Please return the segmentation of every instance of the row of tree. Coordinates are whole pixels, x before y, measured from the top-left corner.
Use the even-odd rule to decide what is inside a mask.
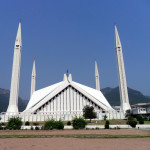
[[[7,127],[6,128],[6,129],[13,130],[20,130],[23,123],[22,122],[21,118],[17,117],[14,117],[10,118],[6,125],[5,125],[1,123],[0,125],[0,129],[3,129],[3,126]],[[61,121],[56,121],[52,119],[53,120],[49,120],[44,123],[43,129],[47,130],[58,129],[63,129],[64,127],[64,123]],[[90,119],[90,123],[92,118],[93,119],[97,117],[96,112],[94,110],[93,106],[85,106],[83,110],[83,117],[86,119]],[[74,129],[81,129],[85,128],[85,126],[87,123],[84,119],[80,117],[81,118],[77,118],[77,117],[73,119],[72,123],[70,121],[67,122],[67,125],[71,125],[72,124],[73,126]],[[30,122],[28,121],[26,122],[25,123],[26,126],[30,125]],[[37,127],[34,129],[38,129],[37,123],[32,124]]]
[[[70,120],[69,122],[68,120],[67,125],[71,125],[72,124],[75,130],[76,129],[81,129],[86,127],[84,126],[88,123],[84,120],[85,119],[90,119],[90,122],[91,122],[91,120],[97,118],[97,115],[95,111],[94,112],[94,107],[92,106],[88,106],[88,105],[83,108],[83,117],[85,118],[74,118],[71,124]],[[133,127],[135,128],[137,123],[138,120],[139,122],[139,124],[144,124],[144,118],[142,116],[138,115],[135,117],[131,115],[133,114],[127,111],[126,116],[127,120],[127,124],[128,124]],[[21,118],[17,117],[13,117],[12,119],[11,117],[6,125],[6,128],[11,130],[12,129],[16,130],[21,128],[22,124]],[[64,127],[64,123],[61,121],[47,120],[49,121],[46,121],[44,125],[44,129],[63,129]],[[109,122],[107,119],[106,121],[107,117],[105,114],[104,119],[105,121],[106,119],[105,128],[108,129],[109,127]],[[26,122],[25,125],[29,125],[29,122]],[[2,124],[1,123],[0,126],[0,130],[2,126]]]

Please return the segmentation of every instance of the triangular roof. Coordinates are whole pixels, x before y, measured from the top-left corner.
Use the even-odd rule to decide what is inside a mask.
[[[30,100],[29,101],[28,106],[27,104],[26,110],[32,108],[34,106],[46,97],[50,94],[52,93],[50,92],[52,92],[59,86],[61,86],[59,85],[63,82],[58,82],[60,83],[57,83],[53,85],[49,86],[39,90],[35,91],[32,96]]]
[[[112,108],[106,99],[101,92],[97,90],[84,85],[78,83],[73,81],[66,80],[55,84],[39,90],[34,92],[29,102],[25,111],[30,111],[34,112],[35,111],[41,106],[46,103],[51,99],[61,92],[62,91],[69,86],[71,86],[75,89],[81,93],[96,104],[103,109],[107,111],[110,110],[112,110]]]
[[[90,96],[94,98],[92,99],[96,101],[93,101],[98,104],[100,103],[106,107],[107,108],[111,108],[110,104],[108,102],[102,93],[102,92],[97,90],[84,85],[80,84],[76,82],[72,82],[72,84],[74,84],[78,86],[80,88],[81,88],[80,92],[82,90],[81,94],[83,91],[86,92],[88,99]]]

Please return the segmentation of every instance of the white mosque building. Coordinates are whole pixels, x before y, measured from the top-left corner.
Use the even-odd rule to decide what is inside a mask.
[[[94,89],[78,83],[73,81],[72,82],[72,78],[71,74],[67,75],[68,74],[64,74],[64,78],[63,81],[55,84],[36,91],[34,92],[33,93],[25,111],[26,112],[41,113],[52,112],[50,113],[67,112],[82,112],[84,107],[84,106],[89,105],[94,107],[95,111],[108,111],[112,110],[112,108],[106,99],[103,95],[100,90]]]
[[[116,111],[111,107],[109,103],[100,90],[100,85],[98,68],[96,60],[95,63],[95,75],[96,89],[94,89],[76,82],[72,80],[72,75],[68,73],[68,69],[66,74],[64,74],[63,81],[35,91],[36,83],[36,74],[35,61],[34,59],[31,81],[31,94],[30,99],[26,108],[20,115],[25,119],[30,117],[34,120],[39,120],[39,115],[41,120],[45,120],[45,115],[49,118],[49,117],[62,119],[62,115],[67,115],[69,120],[78,115],[82,116],[84,106],[89,105],[94,107],[94,109],[98,114],[100,120],[100,114],[105,113],[109,114],[109,119],[114,118],[114,112],[118,115]],[[18,103],[19,81],[20,75],[21,53],[22,44],[21,31],[21,21],[19,25],[15,44],[13,65],[12,74],[10,97],[8,109],[6,114],[18,114]],[[125,73],[123,57],[121,44],[116,26],[115,27],[115,48],[117,61],[119,82],[120,98],[122,111],[125,111],[130,108],[128,97],[126,78]],[[102,115],[101,118],[102,120]]]

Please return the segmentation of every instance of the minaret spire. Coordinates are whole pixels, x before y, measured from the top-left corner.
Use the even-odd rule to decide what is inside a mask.
[[[32,72],[31,81],[31,88],[30,99],[32,95],[35,90],[36,84],[36,70],[35,63],[35,59],[34,59]]]
[[[124,112],[125,111],[129,109],[131,109],[129,102],[128,94],[127,85],[125,72],[124,63],[123,57],[122,48],[121,42],[119,36],[116,25],[115,26],[115,48],[116,54],[117,64],[118,72],[119,86],[120,96],[121,108]]]
[[[20,74],[21,58],[22,41],[21,34],[21,22],[19,22],[19,25],[17,34],[14,48],[14,52],[13,65],[12,72],[11,85],[10,94],[9,105],[7,111],[7,112],[12,113],[17,113],[18,111],[18,102],[19,86]]]
[[[66,73],[68,79],[68,67],[67,69],[67,72]]]
[[[96,59],[95,61],[95,79],[96,85],[96,89],[100,91],[100,86],[99,75]]]

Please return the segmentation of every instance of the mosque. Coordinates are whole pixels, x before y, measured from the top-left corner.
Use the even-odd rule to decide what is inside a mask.
[[[96,60],[95,63],[95,76],[96,88],[94,89],[92,88],[73,81],[71,74],[68,74],[68,69],[66,74],[64,74],[63,81],[57,83],[41,89],[35,91],[36,85],[36,73],[35,60],[34,60],[32,72],[31,83],[31,94],[30,99],[26,108],[21,114],[25,114],[25,113],[37,115],[42,113],[43,114],[54,114],[71,113],[75,114],[79,113],[82,114],[84,106],[88,105],[93,106],[96,112],[108,113],[114,110],[109,103],[100,90],[100,85],[98,68]],[[12,73],[11,85],[10,94],[9,105],[7,111],[10,114],[14,114],[18,113],[18,101],[19,85],[20,75],[21,53],[22,46],[21,29],[21,22],[19,22],[19,25],[15,43],[13,64]],[[120,96],[121,110],[126,111],[127,109],[131,109],[128,96],[126,78],[123,58],[121,42],[119,36],[116,25],[115,26],[115,49],[117,62],[118,72],[119,84]]]

